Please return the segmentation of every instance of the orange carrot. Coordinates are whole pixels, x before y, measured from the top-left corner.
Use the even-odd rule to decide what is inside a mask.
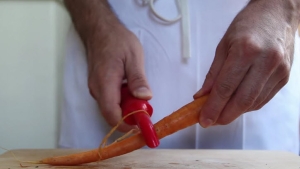
[[[58,165],[70,166],[71,165],[77,165],[99,161],[122,155],[133,151],[141,148],[146,145],[142,135],[139,133],[123,140],[116,142],[105,147],[104,146],[99,153],[99,149],[94,149],[89,151],[72,154],[70,155],[53,157],[44,159],[38,162],[41,164]],[[184,106],[178,110],[167,116],[158,122],[154,125],[158,138],[161,139],[178,131],[184,129],[197,123],[198,121],[199,113],[203,105],[207,99],[207,96],[202,96],[204,97],[199,98]]]

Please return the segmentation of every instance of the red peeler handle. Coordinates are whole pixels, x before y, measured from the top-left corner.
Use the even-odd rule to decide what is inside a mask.
[[[153,113],[153,109],[151,105],[149,104],[147,100],[138,99],[132,96],[128,88],[127,84],[123,84],[122,86],[121,93],[121,103],[122,113],[123,117],[132,112],[139,110],[143,110],[147,112],[148,113],[142,112],[138,112],[131,115],[124,120],[126,124],[132,125],[136,125],[139,127],[144,138],[147,146],[151,148],[156,148],[159,144],[159,140],[156,133],[153,125],[150,119]]]

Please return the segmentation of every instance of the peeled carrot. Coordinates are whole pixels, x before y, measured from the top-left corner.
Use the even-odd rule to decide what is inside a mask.
[[[122,155],[133,151],[141,148],[145,146],[145,142],[141,133],[139,133],[123,140],[114,143],[102,148],[99,155],[99,149],[94,149],[89,151],[77,153],[69,155],[46,158],[39,161],[40,164],[59,165],[69,166],[73,165],[77,165],[99,161]],[[198,121],[199,113],[203,105],[207,99],[207,96],[202,96],[204,97],[199,98],[184,106],[178,110],[167,116],[158,122],[154,125],[158,138],[161,139],[178,131],[184,129],[197,123]]]

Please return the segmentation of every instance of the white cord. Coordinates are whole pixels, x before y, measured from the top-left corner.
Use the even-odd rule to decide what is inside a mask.
[[[183,58],[185,58],[186,59],[191,57],[190,42],[190,21],[188,4],[188,0],[177,0],[177,8],[179,5],[180,14],[176,18],[172,19],[168,19],[162,16],[155,10],[154,5],[154,1],[156,0],[142,0],[144,5],[149,5],[152,12],[155,16],[165,22],[169,23],[173,23],[179,21],[181,18],[182,26],[182,33],[183,39],[182,37],[183,53]]]
[[[143,0],[143,1],[145,5],[147,4],[149,5],[151,10],[155,16],[163,21],[168,22],[166,23],[171,23],[179,21],[181,18],[181,14],[179,14],[176,18],[172,19],[169,19],[165,18],[159,14],[157,12],[154,7],[154,0]],[[181,0],[176,0],[179,1]]]
[[[191,57],[190,42],[190,20],[188,4],[188,0],[178,0],[178,4],[179,3],[181,7],[181,11],[182,15],[183,16],[181,21],[182,23],[182,33],[183,39],[182,37],[183,53],[183,58],[185,58],[186,59]]]
[[[183,52],[182,54],[184,59],[192,57],[191,56],[190,43],[190,21],[188,4],[188,0],[176,0],[176,5],[178,8],[180,12],[178,16],[176,18],[172,19],[168,19],[162,16],[155,10],[154,5],[154,1],[156,0],[142,0],[144,6],[145,5],[149,5],[152,12],[156,17],[165,22],[169,23],[173,23],[179,21],[181,18],[182,32],[182,43],[183,49],[182,47]],[[63,3],[64,0],[55,0],[62,3]]]

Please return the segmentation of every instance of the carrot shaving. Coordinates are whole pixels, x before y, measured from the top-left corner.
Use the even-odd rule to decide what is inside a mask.
[[[99,160],[100,159],[102,158],[101,151],[105,146],[106,148],[106,143],[108,139],[116,130],[122,123],[125,119],[134,114],[141,112],[148,114],[148,112],[144,110],[138,110],[134,111],[126,115],[121,119],[119,121],[116,126],[114,126],[104,138],[101,143],[98,149]],[[130,135],[133,131],[132,130],[128,132],[127,133],[116,140],[115,142],[119,141],[125,138]]]

